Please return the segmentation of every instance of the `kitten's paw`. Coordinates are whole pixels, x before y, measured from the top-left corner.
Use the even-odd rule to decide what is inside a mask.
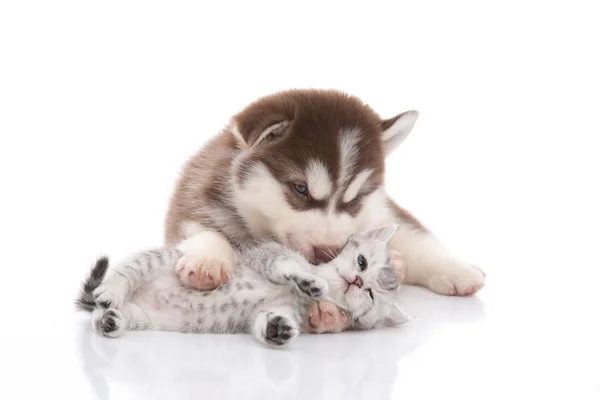
[[[92,328],[103,336],[113,338],[121,336],[125,331],[125,320],[122,314],[116,308],[110,308],[106,309],[95,309],[92,316]]]
[[[104,308],[121,308],[126,298],[128,291],[127,283],[120,280],[114,280],[108,279],[97,288],[93,292],[96,302]]]
[[[400,282],[403,282],[405,277],[405,264],[401,253],[395,250],[391,249],[389,250],[390,262],[391,266],[395,269],[397,275]]]
[[[264,310],[259,312],[254,322],[252,330],[253,336],[259,341],[265,344],[277,346],[285,345],[295,338],[300,332],[298,324],[294,318],[295,312],[290,308],[286,306],[279,306],[268,310]]]
[[[206,257],[199,254],[189,254],[181,257],[177,264],[177,272],[181,281],[184,285],[202,290],[212,290],[229,281],[232,273],[232,264],[231,260],[223,257],[215,258]]]
[[[427,285],[430,289],[439,294],[454,296],[466,296],[475,294],[484,286],[486,274],[478,267],[467,264],[457,262],[446,266],[442,269],[437,271],[437,274],[429,278]]]
[[[323,279],[308,273],[304,274],[294,274],[289,277],[295,284],[300,291],[305,294],[309,297],[317,300],[321,298],[326,294],[328,290],[328,286],[327,282]]]
[[[286,317],[268,313],[267,316],[267,322],[263,338],[266,343],[278,346],[284,345],[288,343],[292,340],[299,334],[299,330],[295,322]]]
[[[338,333],[348,328],[350,324],[350,320],[347,314],[333,303],[328,301],[322,301],[318,302],[314,302],[310,307],[308,312],[307,327],[307,331],[311,333]]]

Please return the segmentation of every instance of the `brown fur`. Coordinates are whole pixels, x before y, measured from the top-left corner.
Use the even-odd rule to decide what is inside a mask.
[[[167,214],[165,238],[167,243],[176,243],[182,240],[181,224],[185,221],[194,221],[207,228],[219,232],[235,246],[253,239],[248,227],[234,206],[228,181],[234,160],[244,154],[244,150],[254,146],[253,150],[246,152],[235,173],[235,179],[242,184],[245,180],[249,165],[258,160],[269,169],[273,177],[283,185],[292,185],[298,181],[311,155],[319,154],[320,160],[328,170],[331,177],[337,181],[339,172],[339,151],[340,132],[350,129],[359,129],[359,151],[355,173],[367,168],[374,170],[360,195],[368,194],[384,182],[385,156],[381,137],[382,127],[390,127],[398,116],[385,121],[367,105],[355,97],[334,90],[289,90],[264,97],[251,104],[233,117],[232,124],[236,125],[245,143],[240,143],[232,133],[233,125],[227,127],[207,144],[188,161],[178,182]],[[289,205],[298,210],[324,207],[325,201],[305,198],[290,191],[286,194]],[[338,198],[337,208],[353,215],[360,211],[360,197],[346,205]],[[283,121],[289,122],[266,140],[256,143],[261,133],[267,128]],[[398,217],[422,229],[422,225],[408,213],[400,208],[390,199]]]
[[[388,197],[388,205],[398,219],[403,221],[409,224],[416,229],[424,232],[428,232],[428,230],[419,220],[406,210],[402,208],[392,199]]]

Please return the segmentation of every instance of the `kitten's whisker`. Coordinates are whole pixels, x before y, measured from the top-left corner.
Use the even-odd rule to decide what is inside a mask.
[[[326,254],[333,259],[336,257],[336,256],[333,250],[328,248],[326,248],[325,251]]]

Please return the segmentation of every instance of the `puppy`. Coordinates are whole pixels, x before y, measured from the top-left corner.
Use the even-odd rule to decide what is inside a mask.
[[[171,200],[166,221],[166,244],[176,244],[188,239],[177,270],[184,285],[210,291],[231,277],[233,248],[268,237],[302,253],[311,263],[317,264],[329,261],[342,249],[352,234],[390,224],[400,226],[389,245],[394,258],[405,261],[404,283],[424,286],[443,295],[472,295],[484,285],[484,271],[454,256],[414,217],[395,203],[386,193],[384,186],[385,161],[412,130],[418,116],[417,111],[407,111],[385,120],[369,106],[356,97],[335,90],[287,90],[260,98],[233,116],[227,126],[188,161],[178,182]],[[313,311],[323,318],[314,322],[319,332],[338,332],[346,328],[345,321],[333,306],[325,303]]]

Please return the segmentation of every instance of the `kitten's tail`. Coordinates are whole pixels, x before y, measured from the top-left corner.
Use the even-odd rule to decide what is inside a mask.
[[[83,283],[79,297],[77,298],[75,302],[77,309],[81,311],[92,312],[97,305],[94,297],[93,292],[103,281],[109,265],[108,257],[103,256],[99,258],[91,269],[89,276]]]

